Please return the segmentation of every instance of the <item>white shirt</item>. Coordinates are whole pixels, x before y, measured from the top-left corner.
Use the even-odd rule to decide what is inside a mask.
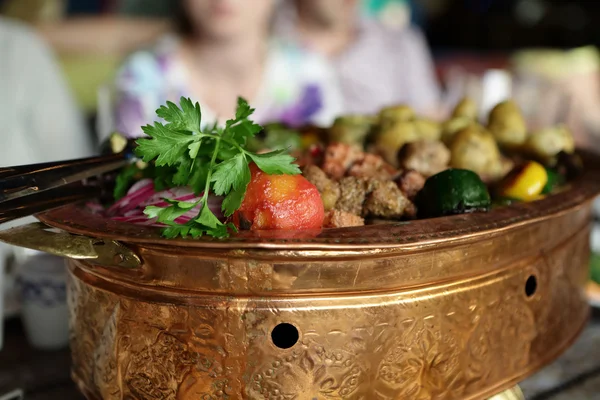
[[[0,17],[0,143],[0,166],[11,166],[84,157],[92,154],[91,138],[50,50],[29,28],[15,22]]]
[[[265,70],[260,88],[255,99],[248,99],[251,107],[257,109],[252,118],[256,123],[283,122],[292,125],[311,123],[327,127],[341,114],[343,105],[342,94],[334,71],[327,61],[318,55],[278,41],[273,41],[270,46]],[[138,51],[131,55],[121,68],[116,80],[117,103],[115,109],[115,127],[117,131],[134,137],[143,135],[141,127],[156,120],[156,110],[168,100],[178,102],[181,95],[201,104],[203,124],[212,125],[218,119],[222,122],[232,116],[218,116],[203,101],[190,92],[190,73],[178,56],[178,40],[171,36],[167,36],[151,49]],[[199,77],[199,79],[210,79],[210,77]]]

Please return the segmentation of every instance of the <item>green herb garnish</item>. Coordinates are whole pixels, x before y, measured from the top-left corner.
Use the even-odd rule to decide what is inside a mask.
[[[148,137],[137,140],[136,154],[146,163],[153,163],[155,177],[168,186],[191,186],[196,195],[203,194],[197,202],[184,202],[165,199],[171,206],[163,208],[154,206],[145,207],[144,213],[150,218],[156,218],[158,222],[168,225],[163,231],[163,236],[170,238],[191,236],[197,238],[206,234],[218,238],[228,237],[230,229],[236,229],[232,224],[221,222],[208,207],[208,197],[210,193],[223,197],[222,210],[226,217],[231,216],[241,205],[251,178],[249,165],[252,161],[263,171],[268,174],[300,174],[300,168],[294,163],[295,159],[283,150],[262,154],[253,153],[246,149],[247,141],[261,131],[262,127],[249,119],[254,111],[243,98],[239,98],[235,118],[227,121],[225,127],[221,128],[215,125],[207,129],[201,129],[201,112],[200,105],[182,97],[179,106],[171,102],[157,110],[157,115],[167,123],[157,122],[142,129]],[[199,214],[186,224],[177,224],[175,220],[198,205],[202,205]]]

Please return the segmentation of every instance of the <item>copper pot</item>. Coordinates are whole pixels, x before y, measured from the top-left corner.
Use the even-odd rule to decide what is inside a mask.
[[[591,200],[600,190],[598,158],[586,156],[586,173],[562,192],[533,203],[513,205],[486,213],[362,227],[263,237],[246,235],[224,240],[164,240],[155,229],[110,221],[79,205],[65,206],[37,216],[43,223],[61,230],[57,233],[40,223],[0,233],[1,240],[66,256],[70,272],[69,299],[74,378],[89,399],[363,399],[485,399],[508,388],[558,357],[574,340],[586,323],[588,308],[585,290],[588,271]]]

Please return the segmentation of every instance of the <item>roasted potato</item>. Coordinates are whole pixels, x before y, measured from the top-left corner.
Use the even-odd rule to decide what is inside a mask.
[[[387,128],[388,126],[397,122],[407,122],[412,120],[416,117],[413,109],[405,105],[397,105],[384,108],[380,111],[379,116],[379,124],[381,128]]]
[[[417,118],[413,122],[421,139],[434,140],[440,140],[442,133],[442,125],[438,122],[427,119]]]
[[[559,153],[563,152],[571,155],[575,149],[574,139],[570,131],[564,125],[560,125],[555,127],[542,129],[534,132],[528,137],[524,147],[524,151],[547,165],[552,165],[556,163],[556,159]]]
[[[511,149],[517,148],[523,145],[527,138],[527,126],[519,108],[514,102],[509,100],[500,103],[493,108],[489,115],[488,128],[499,145],[504,148]]]
[[[477,114],[478,112],[476,103],[472,99],[465,97],[458,103],[454,109],[452,114],[452,118],[466,118],[470,119],[474,121],[477,120]]]
[[[374,117],[358,115],[347,115],[336,119],[329,131],[329,138],[331,143],[342,143],[362,146],[369,133],[375,124],[376,120]]]
[[[394,166],[397,166],[397,154],[404,144],[416,141],[420,139],[420,136],[416,126],[412,121],[397,121],[385,127],[382,127],[375,139],[374,146],[376,150],[386,161]]]
[[[471,119],[467,117],[455,117],[443,123],[441,130],[441,139],[446,145],[450,145],[456,133],[466,128],[471,125],[478,126],[480,125]]]
[[[492,180],[502,176],[504,167],[498,146],[492,134],[488,130],[472,125],[457,133],[450,147],[451,157],[450,165],[454,168],[472,170],[487,180]]]

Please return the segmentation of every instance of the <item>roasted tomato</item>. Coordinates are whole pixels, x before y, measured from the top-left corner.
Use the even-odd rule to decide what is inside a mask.
[[[241,206],[234,214],[233,219],[234,224],[241,230],[273,230],[278,229],[287,230],[321,229],[324,219],[324,207],[320,194],[315,186],[301,175],[268,175],[262,171],[253,163],[250,167],[252,178]]]

